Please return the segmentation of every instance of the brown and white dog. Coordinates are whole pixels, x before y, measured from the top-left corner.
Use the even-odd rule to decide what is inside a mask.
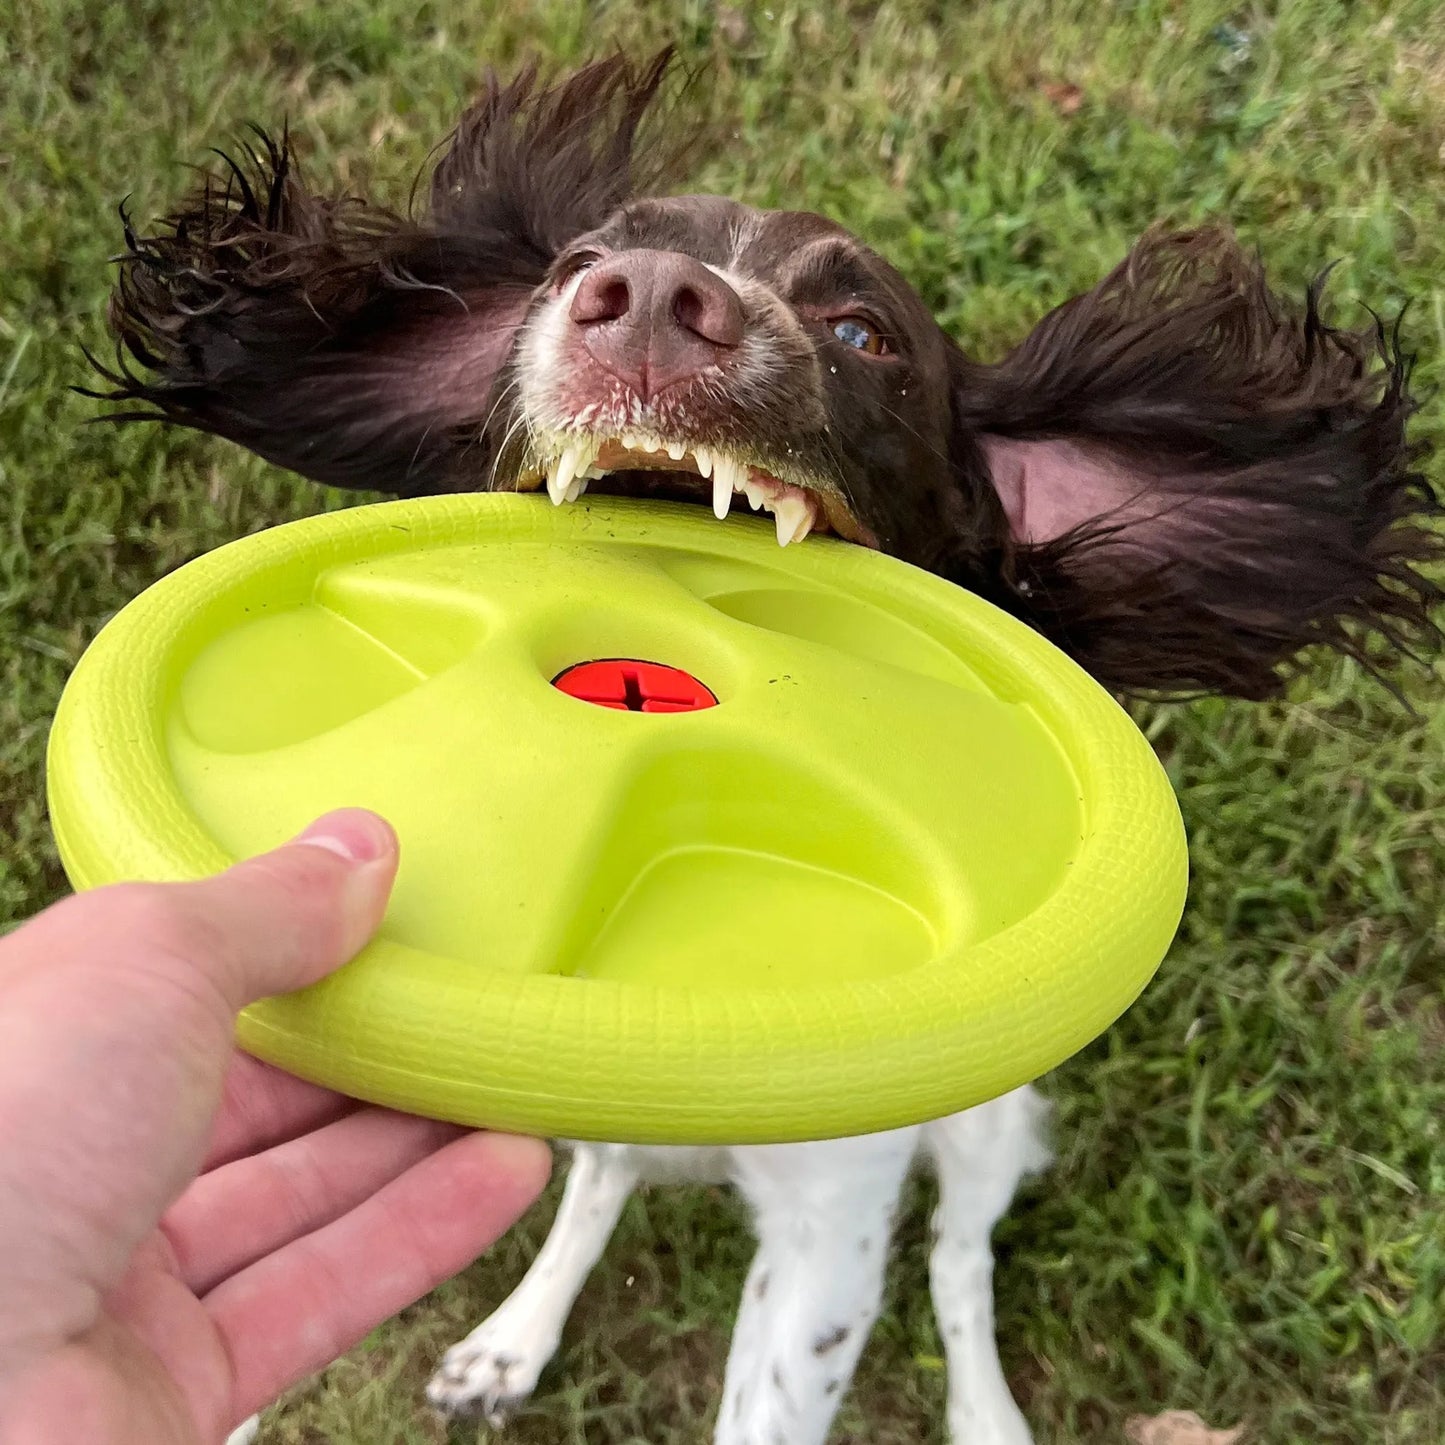
[[[1408,366],[1382,325],[1339,331],[1321,319],[1318,282],[1295,308],[1269,291],[1258,264],[1224,232],[1152,233],[1096,288],[1053,311],[998,363],[979,362],[943,332],[903,277],[838,224],[814,214],[757,210],[719,196],[658,196],[660,151],[639,136],[667,72],[666,54],[640,66],[609,58],[548,86],[531,69],[508,84],[491,79],[433,172],[427,209],[413,220],[306,189],[285,140],[260,142],[148,237],[131,230],[111,313],[120,346],[106,395],[127,410],[214,432],[319,482],[399,493],[545,489],[562,506],[589,489],[710,504],[722,519],[739,498],[774,515],[781,545],[824,529],[929,569],[1021,616],[1117,691],[1268,697],[1310,644],[1325,644],[1365,660],[1433,639],[1430,611],[1441,595],[1419,568],[1440,555],[1433,497],[1406,436]],[[723,1445],[812,1445],[823,1440],[878,1308],[890,1218],[909,1163],[921,1155],[937,1169],[941,1190],[930,1276],[949,1366],[949,1428],[960,1445],[1025,1445],[1030,1433],[1006,1386],[993,1342],[990,1233],[1024,1173],[1045,1163],[1040,1100],[1025,1089],[959,1116],[892,1133],[816,1144],[707,1150],[577,1145],[554,1231],[519,1288],[442,1362],[428,1395],[440,1409],[501,1419],[531,1391],[631,1189],[643,1179],[704,1177],[734,1182],[751,1202],[760,1243],[741,1305],[714,1438]]]

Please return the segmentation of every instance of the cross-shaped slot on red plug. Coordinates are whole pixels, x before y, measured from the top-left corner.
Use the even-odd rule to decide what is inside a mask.
[[[565,670],[553,680],[553,685],[571,697],[610,709],[654,714],[690,712],[716,706],[717,698],[704,684],[683,670],[661,664],[633,659],[607,659],[578,664]]]

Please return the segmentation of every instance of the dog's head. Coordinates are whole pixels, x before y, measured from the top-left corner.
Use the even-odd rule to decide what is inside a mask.
[[[1361,656],[1371,631],[1402,648],[1429,634],[1438,590],[1418,569],[1440,555],[1434,500],[1407,439],[1407,367],[1384,330],[1338,331],[1320,319],[1318,286],[1293,310],[1268,291],[1259,267],[1222,231],[1149,235],[1101,285],[1054,311],[997,365],[970,360],[896,271],[838,223],[804,212],[761,211],[718,196],[655,195],[639,127],[665,76],[666,56],[640,68],[609,59],[546,88],[533,73],[486,87],[434,171],[425,215],[409,221],[352,200],[326,201],[303,187],[286,144],[266,141],[149,238],[132,233],[111,313],[121,346],[111,398],[147,401],[159,417],[219,433],[317,481],[407,494],[480,489],[544,490],[561,506],[589,489],[771,511],[784,546],[823,530],[890,552],[980,592],[1040,628],[1114,688],[1268,696],[1302,648],[1321,642]]]

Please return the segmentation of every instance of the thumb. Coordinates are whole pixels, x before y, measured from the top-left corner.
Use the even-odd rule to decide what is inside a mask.
[[[95,1301],[123,1277],[132,1251],[196,1171],[219,1099],[237,1011],[260,996],[302,988],[344,963],[366,942],[383,915],[399,859],[395,834],[374,814],[351,810],[326,816],[291,843],[201,883],[120,885],[69,898],[0,941],[0,1252],[0,1278],[16,1298],[30,1297],[23,1330],[10,1330],[11,1353],[26,1339],[71,1338],[93,1323]],[[0,1321],[0,1366],[7,1352],[8,1316]]]
[[[390,826],[374,813],[349,808],[323,816],[287,845],[240,863],[218,876],[171,890],[172,936],[157,941],[207,975],[235,1011],[266,995],[292,991],[313,983],[351,959],[371,937],[383,918],[399,862],[398,842]]]

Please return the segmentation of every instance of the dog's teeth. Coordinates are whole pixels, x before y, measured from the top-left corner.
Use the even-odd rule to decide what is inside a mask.
[[[547,488],[549,496],[554,505],[559,506],[565,502],[578,460],[576,449],[568,446],[549,468],[547,474]]]
[[[772,503],[779,546],[786,546],[797,538],[809,514],[808,504],[802,497],[787,495],[776,498]]]
[[[714,459],[714,475],[717,482],[725,480],[731,492],[742,492],[748,483],[748,470],[746,466],[735,459],[722,455],[716,455]]]
[[[587,490],[588,482],[587,474],[583,473],[575,477],[568,488],[565,498],[567,502],[575,502]]]
[[[674,461],[678,461],[682,459],[686,452],[686,445],[681,442],[668,442],[666,445],[666,450],[669,457]]]
[[[573,491],[575,481],[585,473],[595,459],[596,453],[595,443],[584,438],[564,448],[547,473],[547,490],[553,504],[559,506],[581,494]]]
[[[694,448],[694,458],[700,476],[705,479],[711,476],[714,464],[712,455],[707,448],[699,446]]]
[[[728,517],[733,491],[730,479],[720,457],[713,481],[713,508],[716,516],[720,521]]]
[[[744,483],[742,489],[753,511],[757,512],[763,507],[767,494],[761,486],[750,481]]]

